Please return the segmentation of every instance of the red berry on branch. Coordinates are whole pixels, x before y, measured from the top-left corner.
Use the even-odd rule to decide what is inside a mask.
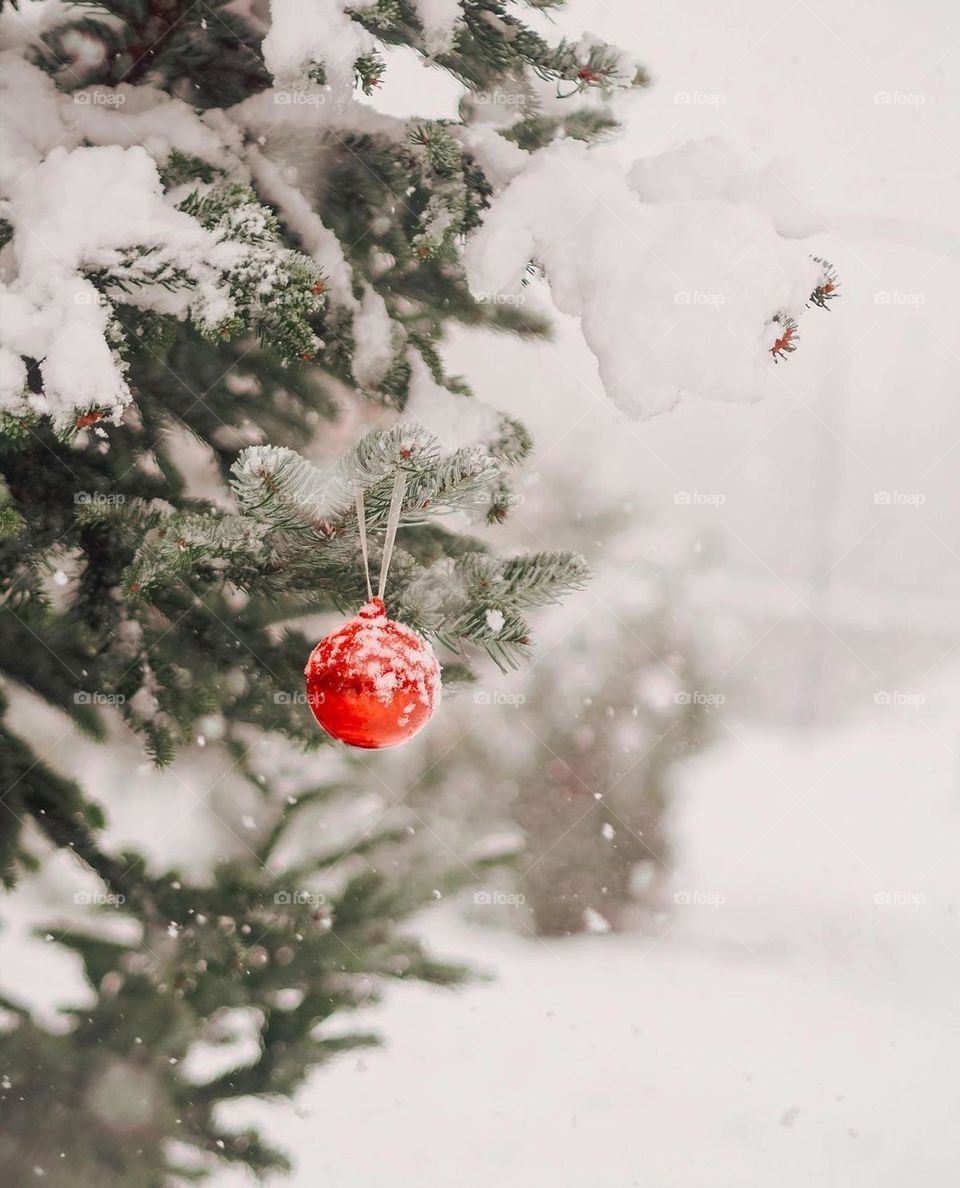
[[[797,325],[791,318],[783,323],[784,327],[783,332],[769,349],[774,358],[775,362],[787,354],[796,350],[797,334]]]
[[[76,418],[75,425],[76,429],[82,429],[94,424],[103,418],[105,414],[103,410],[93,411],[83,414]]]

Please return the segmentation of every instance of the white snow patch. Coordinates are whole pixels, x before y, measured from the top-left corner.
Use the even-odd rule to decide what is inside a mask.
[[[487,1188],[509,1168],[509,1184],[625,1188],[637,1181],[688,1188],[730,1188],[775,1182],[779,1188],[899,1188],[905,1184],[947,1184],[956,1176],[950,1122],[960,1105],[954,1072],[960,1049],[955,1021],[957,864],[948,857],[960,829],[953,755],[920,724],[881,716],[828,738],[736,726],[739,739],[691,764],[684,778],[675,888],[691,891],[691,904],[677,907],[655,935],[605,933],[559,941],[473,927],[440,908],[421,923],[435,951],[462,956],[497,974],[495,982],[450,996],[414,983],[396,988],[371,1019],[389,1038],[385,1049],[369,1054],[363,1076],[346,1060],[320,1070],[293,1103],[239,1103],[229,1111],[233,1125],[256,1121],[284,1139],[296,1165],[290,1188],[312,1188],[321,1172],[344,1188],[375,1184],[386,1150],[396,1183],[417,1183],[419,1152],[429,1145],[438,1166],[456,1168],[457,1188]],[[925,894],[922,905],[874,902],[882,891]],[[376,1145],[356,1143],[371,1109],[380,1120]],[[322,1111],[331,1140],[319,1149],[308,1113]],[[417,1081],[426,1036],[431,1044],[431,1077]],[[516,1080],[520,1051],[536,1074]],[[902,1094],[922,1071],[922,1092]],[[948,704],[942,721],[953,730]],[[242,1182],[226,1175],[222,1188]]]
[[[452,450],[492,439],[499,429],[499,413],[489,405],[476,399],[451,392],[437,384],[419,353],[411,349],[407,353],[407,359],[411,367],[410,393],[404,411],[404,419],[421,425],[438,438],[445,449]]]
[[[346,10],[361,11],[372,6],[377,0],[309,0],[270,0],[271,25],[261,46],[266,66],[280,86],[301,86],[306,80],[306,72],[313,63],[322,63],[333,101],[348,101],[354,89],[354,64],[359,57],[374,50],[378,42],[359,23],[351,19]]]
[[[743,402],[758,398],[773,362],[769,350],[778,333],[774,315],[799,316],[820,273],[805,247],[780,235],[770,215],[758,205],[729,201],[722,190],[747,187],[731,166],[709,198],[703,155],[692,154],[686,188],[698,198],[644,203],[613,160],[581,144],[562,140],[537,154],[494,203],[483,225],[469,241],[466,256],[470,283],[474,293],[517,294],[530,259],[542,262],[557,308],[579,318],[586,342],[596,357],[607,395],[625,414],[642,419],[673,407],[684,393],[715,400]],[[659,195],[676,192],[684,175],[683,160],[667,153]],[[646,161],[638,182],[653,192],[658,175],[654,161]],[[762,184],[752,200],[773,203]]]
[[[424,37],[427,50],[430,54],[442,53],[452,48],[456,27],[462,16],[462,5],[459,0],[413,0],[413,5],[424,30]]]
[[[333,232],[326,228],[301,190],[285,180],[278,164],[254,146],[247,151],[247,159],[261,195],[278,209],[285,223],[299,238],[303,248],[321,268],[332,297],[341,304],[354,310],[358,307],[352,291],[352,272],[344,256],[339,240]]]
[[[355,347],[352,363],[353,373],[361,387],[374,387],[385,375],[393,357],[393,325],[383,298],[370,287],[366,286],[362,303],[353,323]]]
[[[485,615],[486,625],[494,634],[498,634],[502,629],[504,625],[505,619],[502,611],[490,608],[486,610]]]

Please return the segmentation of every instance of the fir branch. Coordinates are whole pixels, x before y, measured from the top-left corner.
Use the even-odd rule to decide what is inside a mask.
[[[133,596],[148,597],[156,590],[166,588],[179,576],[192,573],[199,567],[209,567],[211,572],[221,572],[228,566],[252,566],[262,559],[263,534],[256,524],[241,517],[185,512],[180,512],[167,517],[160,526],[151,529],[125,574],[126,588]]]
[[[353,497],[348,485],[338,473],[321,471],[292,450],[282,447],[249,447],[243,451],[232,468],[231,485],[244,514],[271,528],[292,531],[309,530],[321,534],[332,525],[343,520],[353,505]]]

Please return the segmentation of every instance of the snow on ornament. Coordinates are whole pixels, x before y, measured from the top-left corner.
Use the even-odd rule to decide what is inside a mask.
[[[388,618],[383,600],[375,596],[362,607],[357,615],[322,639],[312,651],[305,670],[308,702],[317,721],[332,737],[358,748],[375,749],[396,746],[409,740],[425,725],[434,712],[441,696],[440,666],[429,642],[409,627]]]
[[[382,558],[378,595],[373,596],[370,582],[363,493],[357,490],[356,501],[361,551],[367,579],[368,599],[356,616],[323,638],[312,651],[305,669],[308,702],[316,720],[327,733],[350,746],[366,749],[380,749],[400,745],[418,733],[433,715],[441,696],[440,666],[429,642],[413,629],[388,617],[383,596],[400,515],[405,481],[401,470],[395,477]]]

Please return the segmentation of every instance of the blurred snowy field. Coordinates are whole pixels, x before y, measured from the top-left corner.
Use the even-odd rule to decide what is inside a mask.
[[[960,955],[960,822],[956,706],[960,676],[955,670],[932,713],[887,706],[822,737],[731,724],[724,744],[688,768],[677,816],[679,861],[660,930],[649,936],[607,934],[544,942],[463,923],[457,909],[442,909],[421,923],[436,952],[468,955],[497,979],[454,993],[411,986],[397,987],[367,1021],[388,1036],[388,1047],[346,1059],[318,1074],[296,1105],[236,1105],[230,1120],[257,1118],[297,1155],[291,1186],[458,1188],[628,1188],[732,1188],[765,1183],[791,1188],[931,1188],[955,1182]],[[222,1174],[216,1188],[235,1188],[243,1179]]]

